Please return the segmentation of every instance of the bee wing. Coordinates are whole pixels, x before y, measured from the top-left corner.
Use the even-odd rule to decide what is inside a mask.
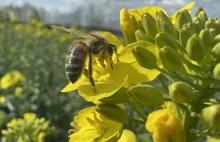
[[[61,31],[69,33],[74,36],[77,37],[85,39],[92,39],[96,38],[101,39],[101,37],[95,34],[91,33],[78,31],[79,30],[68,29],[57,26],[52,26],[50,27],[55,28]]]

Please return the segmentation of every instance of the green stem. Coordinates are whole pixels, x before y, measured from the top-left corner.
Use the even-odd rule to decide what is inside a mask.
[[[190,78],[194,79],[198,79],[202,81],[204,81],[206,79],[197,75],[193,75],[186,72],[182,70],[179,71],[186,76],[188,76]]]
[[[131,117],[128,117],[129,121],[136,122],[140,124],[144,124],[145,126],[145,122]]]
[[[169,91],[166,85],[160,76],[157,76],[157,78],[158,80],[166,91],[166,92],[170,92]]]
[[[146,117],[141,111],[140,112],[138,108],[137,110],[137,108],[129,99],[127,102],[130,107],[144,120],[142,121],[146,121]]]
[[[186,82],[196,89],[200,90],[201,88],[200,87],[195,85],[195,84],[192,83],[187,80],[184,79],[178,76],[176,76],[176,75],[166,71],[158,67],[154,68],[159,71],[172,77],[180,80],[181,81]]]

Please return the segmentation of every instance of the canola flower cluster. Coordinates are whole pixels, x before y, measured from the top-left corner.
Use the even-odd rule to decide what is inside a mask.
[[[97,92],[94,92],[88,78],[83,75],[75,84],[69,83],[61,92],[68,92],[77,89],[80,95],[86,100],[96,105],[80,111],[71,124],[74,128],[70,130],[70,142],[77,141],[86,141],[91,142],[95,141],[106,142],[125,142],[127,137],[131,136],[130,142],[135,142],[135,135],[131,131],[123,129],[123,124],[127,121],[131,121],[145,125],[146,129],[151,133],[155,142],[189,142],[194,141],[199,138],[207,139],[211,141],[219,137],[217,132],[220,128],[220,118],[219,120],[220,108],[219,101],[215,96],[219,94],[220,88],[220,35],[220,20],[216,18],[209,18],[204,10],[200,7],[194,17],[190,16],[190,11],[196,2],[192,2],[181,9],[175,12],[172,16],[168,16],[166,12],[163,8],[155,6],[148,6],[140,8],[127,10],[123,8],[120,12],[120,26],[127,43],[125,47],[113,34],[106,32],[98,32],[103,36],[111,43],[117,46],[120,62],[116,62],[116,56],[113,54],[114,69],[107,67],[103,68],[98,64],[94,65],[93,75],[96,85]],[[154,111],[146,116],[140,106],[161,106],[161,109]],[[124,104],[128,104],[139,116],[139,118],[131,118],[124,109]],[[158,79],[164,89],[153,86],[144,83]],[[161,78],[162,75],[165,79]]]
[[[36,114],[32,113],[25,113],[23,117],[25,118],[21,119],[23,118],[15,118],[10,121],[7,125],[7,130],[2,130],[2,142],[10,142],[14,141],[21,142],[27,142],[31,141],[38,142],[43,142],[45,141],[45,137],[51,133],[54,129],[54,127],[49,126],[50,124],[50,122],[45,120],[45,118],[36,118]]]

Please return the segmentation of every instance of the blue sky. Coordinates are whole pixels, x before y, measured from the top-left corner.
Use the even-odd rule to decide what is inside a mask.
[[[49,10],[57,10],[61,12],[66,12],[73,11],[78,7],[87,5],[87,3],[94,2],[98,3],[106,0],[0,0],[0,5],[8,5],[6,4],[20,5],[24,4],[26,2],[30,3],[36,6],[37,7],[43,7]],[[180,8],[189,2],[190,2],[190,0],[108,0],[111,1],[116,1],[118,4],[118,1],[122,2],[122,4],[120,6],[121,8],[126,7],[124,8],[129,8],[133,6],[136,7],[147,5],[156,5],[166,8],[164,9],[168,9],[168,11],[170,14],[174,11]],[[220,0],[196,0],[196,5],[193,11],[194,11],[199,7],[203,7],[207,12],[209,16],[220,15],[219,12],[220,4]],[[123,2],[127,3],[129,1],[133,4],[129,6],[127,4],[124,6],[123,7]]]

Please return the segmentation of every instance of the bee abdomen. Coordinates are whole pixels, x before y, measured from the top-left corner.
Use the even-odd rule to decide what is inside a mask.
[[[74,42],[71,46],[70,51],[69,49],[69,54],[66,59],[65,69],[66,71],[66,75],[69,81],[72,81],[70,82],[75,83],[79,78],[83,71],[84,66],[87,54],[87,48],[85,44],[86,43],[78,42]]]

